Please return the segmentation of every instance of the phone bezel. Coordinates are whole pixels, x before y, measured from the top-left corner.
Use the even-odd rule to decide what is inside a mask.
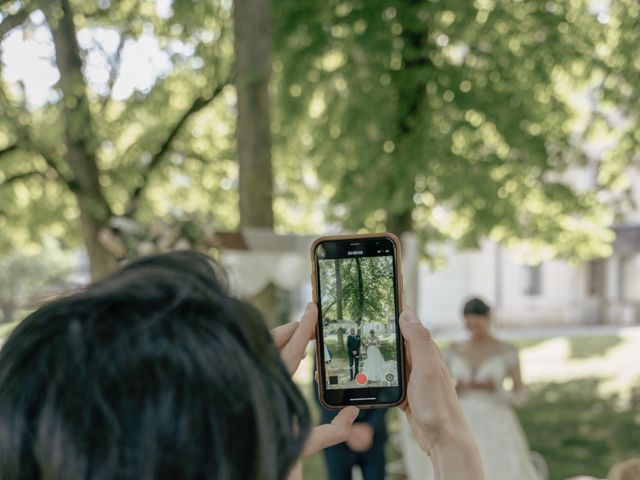
[[[338,409],[348,406],[356,406],[360,408],[388,408],[402,404],[406,396],[405,352],[404,340],[402,338],[399,325],[399,314],[403,308],[403,280],[401,270],[401,247],[399,239],[391,233],[385,233],[324,236],[315,240],[311,247],[313,302],[318,306],[319,317],[316,332],[316,362],[318,369],[318,395],[320,403],[327,409]],[[394,259],[395,293],[397,309],[396,324],[396,331],[399,354],[397,360],[399,367],[399,376],[398,387],[381,387],[346,389],[326,389],[326,372],[322,357],[323,345],[322,338],[321,312],[319,288],[319,278],[317,250],[320,245],[327,242],[351,242],[361,240],[373,241],[377,238],[391,240],[394,250],[393,255]],[[389,399],[384,398],[384,394],[394,392],[394,398]],[[368,400],[373,396],[377,399],[374,403]]]

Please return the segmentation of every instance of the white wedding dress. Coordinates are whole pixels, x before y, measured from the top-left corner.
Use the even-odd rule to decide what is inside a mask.
[[[384,369],[384,360],[378,346],[378,342],[377,339],[369,342],[371,342],[367,348],[363,371],[367,376],[368,381],[376,382],[381,381]]]
[[[510,368],[518,365],[518,353],[516,349],[509,348],[484,360],[474,372],[466,359],[450,347],[444,354],[452,377],[457,380],[467,382],[473,381],[480,382],[493,381],[497,387],[495,392],[473,390],[460,394],[460,401],[466,418],[479,447],[485,474],[486,480],[541,480],[545,478],[539,474],[533,466],[527,440],[512,407],[524,403],[524,391],[517,392],[505,391],[502,386]]]

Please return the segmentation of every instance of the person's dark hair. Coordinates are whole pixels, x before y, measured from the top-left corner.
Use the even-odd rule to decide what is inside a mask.
[[[490,308],[485,302],[478,298],[472,298],[465,303],[463,309],[463,315],[488,315],[490,312]]]
[[[303,397],[290,378],[262,318],[253,307],[229,296],[219,281],[210,258],[194,252],[174,252],[135,260],[113,275],[79,293],[48,304],[26,318],[11,335],[0,352],[0,476],[3,480],[41,478],[88,479],[284,479],[300,454],[309,429],[309,412]]]

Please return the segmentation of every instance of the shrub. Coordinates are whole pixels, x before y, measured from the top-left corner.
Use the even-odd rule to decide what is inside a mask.
[[[396,353],[395,342],[391,340],[382,340],[379,345],[380,351],[385,361],[396,360]]]
[[[334,359],[337,358],[341,358],[346,359],[347,357],[346,350],[343,348],[341,353],[338,349],[338,343],[337,339],[326,339],[325,342],[326,345],[329,349]]]

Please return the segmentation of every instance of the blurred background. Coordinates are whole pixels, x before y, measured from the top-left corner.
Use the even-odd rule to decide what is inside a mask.
[[[532,449],[544,457],[553,480],[584,474],[602,478],[615,462],[640,454],[640,154],[640,5],[634,0],[135,0],[13,0],[0,2],[0,336],[4,339],[24,316],[48,298],[104,275],[126,259],[153,252],[193,247],[208,252],[227,266],[234,291],[256,303],[272,325],[297,317],[309,296],[307,247],[311,238],[325,233],[391,231],[409,241],[415,308],[443,346],[462,337],[461,304],[471,295],[480,295],[493,306],[496,334],[520,348],[524,380],[529,386],[530,401],[518,413]],[[396,413],[388,415],[388,479],[408,478]],[[307,478],[326,478],[321,456],[305,462]],[[298,381],[311,398],[311,360],[300,369]]]

